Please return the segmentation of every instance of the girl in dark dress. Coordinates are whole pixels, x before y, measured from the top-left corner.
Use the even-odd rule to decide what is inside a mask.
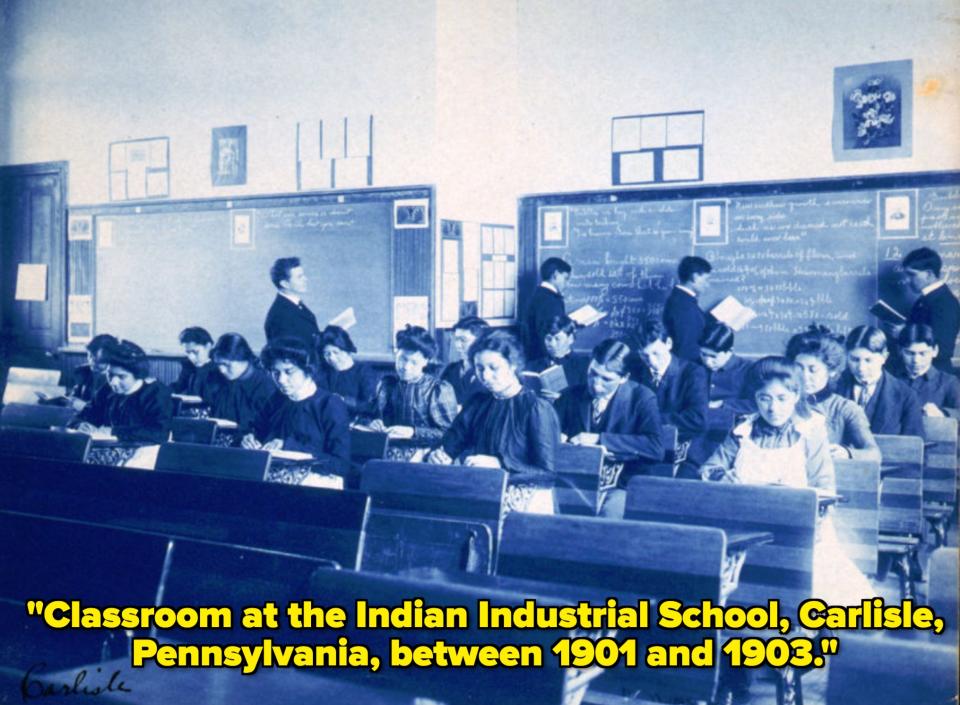
[[[313,353],[302,340],[294,338],[276,338],[264,348],[261,358],[264,367],[269,370],[279,390],[286,398],[275,411],[266,427],[243,437],[242,446],[251,449],[280,450],[306,452],[316,459],[324,461],[324,472],[342,477],[349,467],[350,457],[349,416],[346,406],[339,397],[317,387],[315,380],[316,365]],[[268,479],[299,484],[307,481],[311,467],[299,466],[292,472],[276,474]]]
[[[588,368],[586,384],[569,388],[562,393],[555,406],[563,433],[570,444],[599,446],[604,449],[603,472],[600,491],[605,495],[600,514],[622,518],[626,484],[633,475],[641,473],[643,464],[658,463],[663,460],[664,451],[656,396],[647,388],[629,380],[628,361],[631,351],[627,345],[614,339],[606,339],[595,348]]]
[[[98,391],[107,384],[107,372],[109,368],[104,351],[108,346],[116,346],[119,342],[114,336],[107,334],[101,334],[94,337],[86,346],[87,356],[87,363],[74,369],[74,385],[69,395],[73,402],[73,406],[79,410],[92,401]]]
[[[554,513],[555,454],[560,434],[559,423],[552,404],[522,386],[518,376],[524,362],[519,342],[511,335],[498,331],[482,337],[471,347],[470,354],[476,374],[489,392],[472,398],[457,417],[442,439],[441,446],[429,455],[429,462],[440,464],[460,462],[466,466],[504,468],[510,476],[505,504],[506,509],[548,514]]]
[[[357,349],[348,333],[342,327],[330,325],[323,330],[320,336],[318,347],[323,361],[316,381],[321,388],[339,396],[345,403],[352,416],[370,415],[374,412],[377,386],[377,373],[368,365],[356,362],[355,357]]]
[[[422,327],[408,326],[396,334],[395,373],[383,378],[377,392],[377,417],[370,426],[375,430],[387,432],[391,439],[390,458],[398,460],[419,460],[428,449],[436,445],[457,415],[457,401],[452,386],[425,372],[426,366],[436,356],[437,346],[431,335]]]
[[[526,365],[526,371],[540,373],[553,366],[559,365],[563,368],[567,382],[568,387],[585,384],[589,360],[586,356],[573,353],[572,348],[575,341],[578,324],[565,315],[559,315],[553,317],[544,336],[543,345],[547,352],[547,356],[531,361]],[[543,397],[553,401],[559,397],[559,393],[546,391],[540,391]]]
[[[215,395],[223,380],[216,366],[211,359],[210,354],[213,347],[213,340],[209,332],[199,327],[188,327],[180,333],[179,340],[187,359],[182,362],[180,376],[171,386],[171,390],[176,394],[200,397],[207,405]]]
[[[455,324],[452,330],[453,346],[460,359],[448,364],[441,375],[441,379],[450,384],[454,391],[458,404],[462,407],[473,396],[486,390],[478,379],[471,364],[468,352],[475,341],[489,330],[489,324],[482,319],[475,316],[469,316],[461,319]]]
[[[228,442],[232,442],[234,438],[238,440],[247,434],[263,428],[274,411],[283,403],[284,399],[270,375],[261,368],[258,359],[242,336],[235,333],[227,333],[220,337],[211,351],[211,357],[224,381],[218,388],[210,402],[210,415],[215,418],[233,421],[237,424],[236,432],[231,434]]]
[[[129,341],[121,341],[115,345],[109,345],[102,351],[108,364],[108,387],[102,388],[78,417],[80,431],[112,435],[123,441],[144,441],[152,443],[162,443],[168,439],[173,407],[168,386],[156,381],[148,381],[149,367],[146,355],[140,347]]]
[[[960,418],[960,380],[954,375],[935,368],[932,363],[937,359],[939,350],[932,328],[924,324],[908,324],[901,331],[898,338],[899,348],[905,374],[903,378],[907,385],[917,394],[924,416]]]

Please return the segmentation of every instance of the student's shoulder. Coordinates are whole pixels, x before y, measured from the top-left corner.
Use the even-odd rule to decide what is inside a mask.
[[[702,364],[674,356],[673,359],[677,366],[678,374],[681,378],[693,381],[706,383],[707,375],[707,370]]]

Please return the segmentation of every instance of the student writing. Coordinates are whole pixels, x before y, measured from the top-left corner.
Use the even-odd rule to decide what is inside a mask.
[[[210,401],[210,413],[212,417],[231,420],[237,423],[237,430],[235,435],[238,440],[268,423],[271,415],[283,403],[283,397],[270,375],[260,365],[259,360],[243,337],[235,333],[228,333],[221,336],[211,350],[211,357],[224,380]]]
[[[181,364],[181,371],[177,380],[170,387],[174,393],[201,397],[206,404],[212,399],[223,380],[216,366],[210,358],[210,352],[213,347],[213,339],[208,331],[200,327],[188,327],[180,333],[179,340],[186,358]]]
[[[475,316],[467,316],[457,321],[452,330],[452,342],[459,359],[448,364],[443,371],[441,379],[451,385],[456,396],[458,404],[462,407],[471,397],[485,390],[474,372],[468,352],[473,343],[490,329],[487,322]]]
[[[345,403],[352,416],[369,415],[374,412],[377,383],[377,374],[369,365],[355,361],[357,349],[347,331],[340,327],[331,325],[326,327],[320,335],[318,346],[323,362],[318,373],[317,382],[320,387],[339,396]]]
[[[904,380],[917,396],[924,416],[960,418],[960,380],[955,376],[938,369],[932,365],[938,354],[938,346],[932,328],[924,324],[908,324],[901,330],[898,341],[905,374]]]

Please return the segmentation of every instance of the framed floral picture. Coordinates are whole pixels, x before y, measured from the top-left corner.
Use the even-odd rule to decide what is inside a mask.
[[[909,157],[912,153],[912,60],[897,61],[839,67],[834,69],[834,97],[833,148],[835,160],[861,160]]]

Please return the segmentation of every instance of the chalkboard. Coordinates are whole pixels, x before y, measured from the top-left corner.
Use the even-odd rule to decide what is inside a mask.
[[[426,254],[431,251],[432,227],[394,229],[394,202],[399,197],[430,196],[430,192],[386,190],[314,197],[266,198],[250,200],[191,202],[142,209],[92,208],[98,235],[95,250],[95,327],[98,332],[109,332],[131,340],[150,350],[176,351],[178,332],[190,324],[204,327],[215,337],[226,332],[239,332],[258,350],[264,343],[263,320],[276,294],[268,272],[278,257],[299,256],[308,278],[308,292],[303,299],[315,313],[322,328],[328,320],[352,305],[358,322],[350,332],[361,353],[386,354],[392,350],[393,296],[417,294],[429,301],[432,262],[411,263],[413,283],[406,282],[402,292],[395,291],[395,251],[410,247],[408,239],[424,240]],[[237,216],[248,224],[249,236],[235,232]]]
[[[700,304],[707,310],[729,294],[757,311],[758,317],[737,335],[737,351],[754,355],[781,353],[789,336],[815,321],[844,334],[859,323],[874,322],[866,311],[880,295],[906,313],[913,298],[900,284],[899,260],[910,250],[924,245],[936,248],[944,259],[947,282],[960,283],[960,171],[856,178],[531,196],[521,199],[521,294],[523,306],[535,286],[537,265],[550,256],[560,256],[575,267],[565,295],[568,312],[587,303],[610,313],[604,321],[579,333],[576,348],[587,351],[605,336],[630,337],[646,318],[662,316],[663,304],[676,280],[676,265],[681,257],[695,253],[713,264],[712,285]]]

